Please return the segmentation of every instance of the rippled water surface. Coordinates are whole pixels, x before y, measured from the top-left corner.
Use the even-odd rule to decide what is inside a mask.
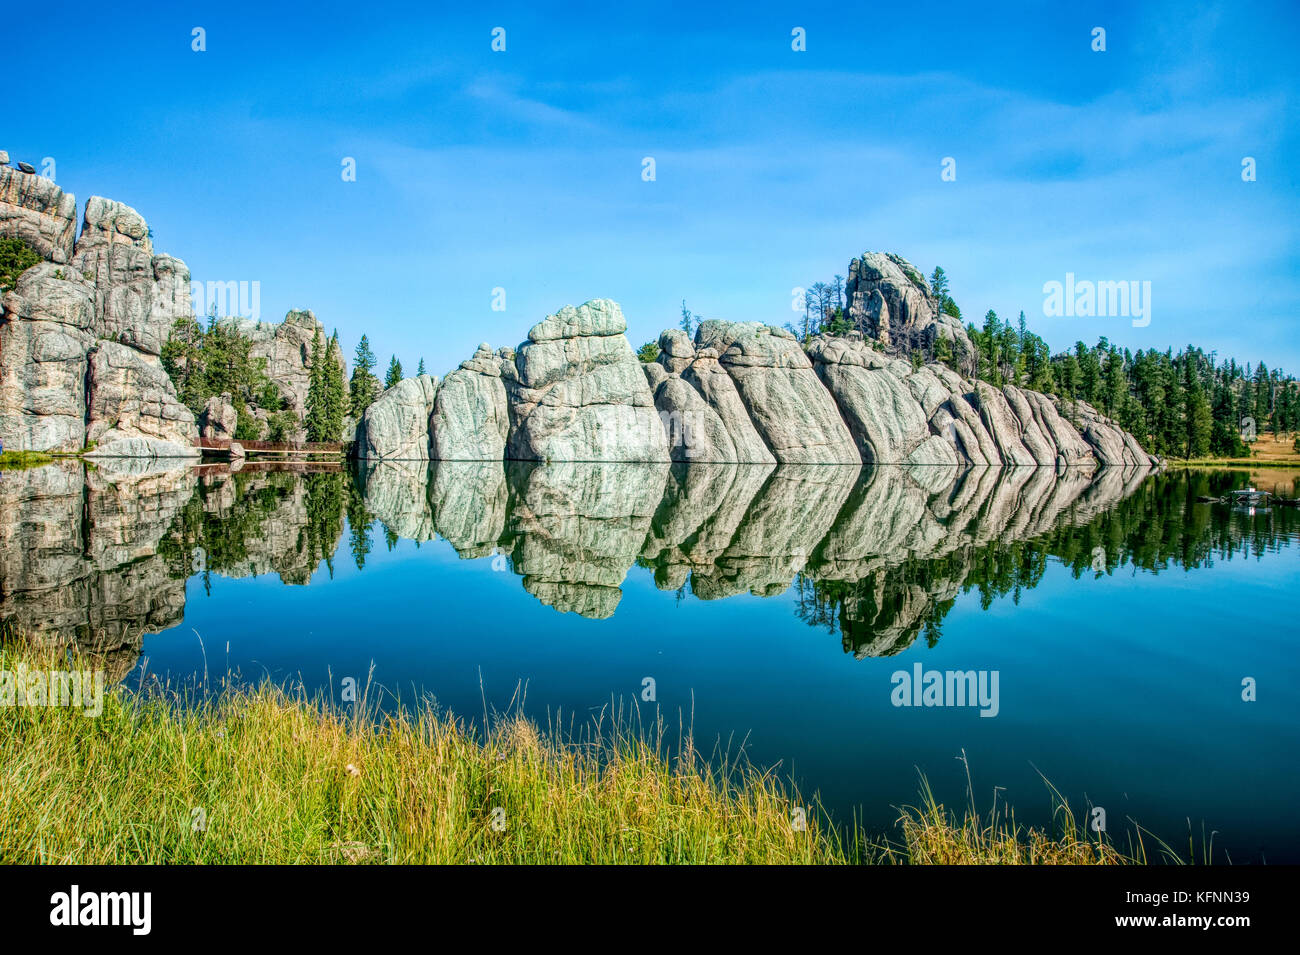
[[[1300,829],[1295,810],[1300,749],[1298,511],[1285,507],[1251,513],[1197,500],[1246,483],[1247,474],[1104,471],[1094,476],[1040,469],[974,470],[832,467],[409,464],[301,471],[57,466],[0,474],[0,617],[11,630],[102,654],[113,677],[138,686],[144,673],[183,682],[226,672],[297,680],[327,690],[348,676],[373,679],[409,699],[424,693],[466,718],[508,705],[523,684],[530,715],[582,723],[614,704],[693,725],[698,747],[724,746],[792,775],[837,815],[885,829],[916,796],[919,771],[949,805],[966,801],[965,752],[980,808],[1010,803],[1023,823],[1050,822],[1049,779],[1079,811],[1098,805],[1121,842],[1134,820],[1187,855],[1189,831],[1212,833],[1218,861],[1300,861]],[[899,706],[898,675],[917,668],[996,677],[997,694],[982,706]],[[1242,700],[1249,679],[1258,698]]]

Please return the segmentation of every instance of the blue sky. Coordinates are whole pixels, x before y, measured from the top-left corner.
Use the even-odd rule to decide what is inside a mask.
[[[642,5],[442,5],[314,4],[294,14],[276,4],[88,5],[62,13],[58,29],[38,42],[30,30],[9,45],[8,75],[35,81],[28,108],[12,87],[0,147],[33,164],[54,157],[58,182],[80,200],[100,194],[134,205],[153,226],[157,248],[185,259],[197,280],[260,281],[262,319],[279,320],[290,307],[309,307],[351,347],[365,330],[383,363],[395,351],[410,373],[422,355],[431,373],[445,374],[480,343],[517,345],[532,324],[563,305],[606,296],[622,303],[634,347],[676,323],[681,299],[705,317],[782,323],[791,319],[791,289],[845,273],[849,258],[867,250],[898,251],[927,272],[942,264],[967,319],[1019,313],[1056,349],[1104,335],[1128,348],[1196,345],[1300,372],[1300,204],[1297,200],[1300,5],[980,3],[958,12],[945,5],[751,3],[729,7],[654,2]],[[1127,318],[1045,318],[1042,285],[1070,272],[1082,279],[1151,281],[1151,324],[1135,329]],[[1257,182],[1241,181],[1242,157],[1256,158]],[[1106,53],[1091,51],[1093,27],[1106,28]],[[491,51],[492,28],[506,28],[506,52]],[[207,52],[191,51],[192,28],[205,28]],[[956,181],[940,180],[942,157],[956,159]],[[792,28],[806,29],[807,51],[791,50]],[[341,179],[342,158],[356,158],[356,182]],[[656,159],[656,181],[641,180],[645,156]],[[496,287],[506,289],[506,310],[491,310]]]

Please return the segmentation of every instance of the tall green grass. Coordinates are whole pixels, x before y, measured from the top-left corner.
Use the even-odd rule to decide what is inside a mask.
[[[373,692],[345,710],[266,682],[254,687],[226,687],[216,698],[107,689],[102,715],[89,719],[78,710],[49,707],[0,707],[0,863],[818,863],[1123,862],[1119,852],[1085,838],[1072,821],[1060,837],[1017,827],[1009,818],[950,815],[924,788],[920,807],[903,810],[896,838],[871,838],[855,824],[839,827],[774,774],[722,754],[702,759],[685,729],[642,725],[616,709],[581,729],[541,728],[515,711],[488,717],[482,731],[427,704],[381,714]],[[12,648],[0,650],[0,668],[84,668],[61,658],[42,661]]]

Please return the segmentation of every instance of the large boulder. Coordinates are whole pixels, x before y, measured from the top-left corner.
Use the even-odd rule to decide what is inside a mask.
[[[0,439],[8,450],[78,452],[85,446],[87,354],[94,342],[94,288],[78,274],[64,266],[46,263],[26,270],[0,303]]]
[[[520,460],[668,462],[667,440],[643,370],[624,334],[627,324],[616,302],[597,299],[578,307],[568,306],[534,326],[515,354],[513,368],[505,368],[511,427],[506,456]]]
[[[807,356],[789,331],[756,323],[737,323],[709,320],[701,323],[696,332],[696,349],[711,349],[719,356],[718,361],[731,379],[760,437],[780,463],[861,463],[861,458],[834,401],[817,376]]]
[[[208,398],[199,421],[200,433],[203,438],[211,440],[233,440],[238,421],[238,415],[232,397],[228,392]]]
[[[76,230],[76,201],[72,194],[63,192],[52,180],[8,166],[0,163],[0,237],[17,237],[49,261],[59,264],[67,264],[72,256]]]
[[[89,354],[86,401],[87,415],[86,444],[94,447],[87,456],[179,458],[199,456],[198,433],[194,416],[177,398],[174,386],[158,359],[121,344],[102,340]]]
[[[405,379],[388,389],[367,408],[357,429],[356,452],[358,457],[370,460],[428,460],[430,456],[430,422],[439,388],[439,379],[426,375],[420,375],[414,378]]]
[[[502,359],[492,352],[488,345],[482,343],[471,358],[445,377],[438,391],[430,426],[431,457],[437,460],[486,461],[503,461],[509,431],[509,416],[507,396],[502,377]]]

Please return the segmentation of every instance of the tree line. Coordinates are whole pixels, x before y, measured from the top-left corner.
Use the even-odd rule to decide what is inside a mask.
[[[981,325],[965,324],[974,352],[964,342],[939,335],[928,355],[917,349],[910,355],[915,366],[929,359],[942,362],[960,373],[1000,387],[1009,384],[1059,396],[1072,416],[1074,402],[1085,401],[1135,435],[1147,450],[1158,455],[1185,458],[1246,455],[1248,444],[1266,431],[1278,436],[1300,431],[1300,386],[1294,376],[1261,363],[1243,365],[1189,344],[1180,350],[1123,350],[1103,336],[1092,347],[1079,340],[1072,348],[1053,354],[1045,341],[1028,328],[1023,310],[1015,322],[1003,320],[990,308]],[[837,275],[829,282],[816,282],[805,292],[803,321],[785,326],[805,343],[815,335],[841,335],[855,328],[847,316],[843,277]],[[940,311],[961,321],[962,313],[951,295],[945,270],[936,266],[927,283]]]

